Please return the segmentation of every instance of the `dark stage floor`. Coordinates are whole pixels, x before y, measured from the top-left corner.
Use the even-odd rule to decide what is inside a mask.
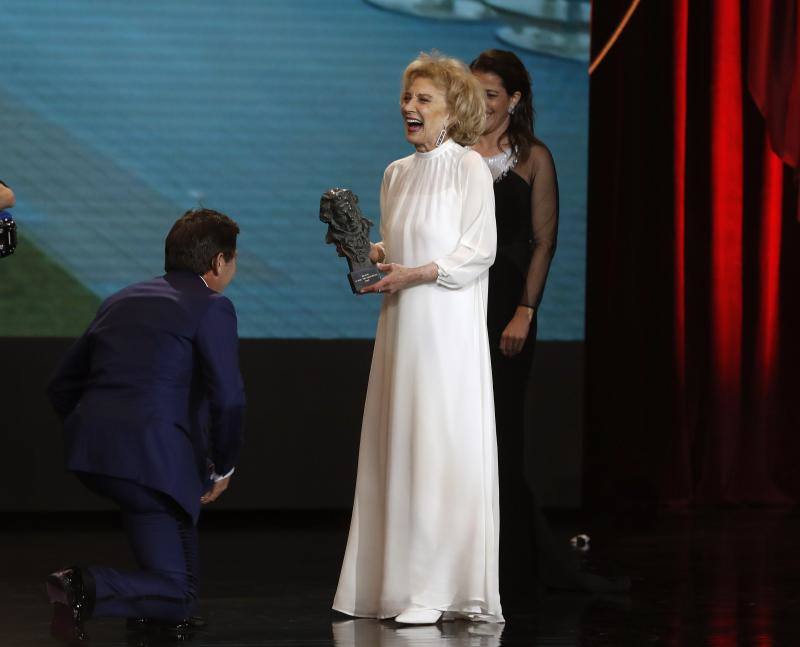
[[[583,528],[593,535],[591,551],[583,557],[589,570],[627,572],[635,578],[630,596],[602,597],[537,592],[533,587],[527,600],[505,604],[506,626],[454,622],[431,627],[400,627],[391,622],[352,620],[329,611],[346,536],[347,519],[340,515],[281,514],[207,515],[202,531],[203,575],[202,602],[210,627],[196,635],[192,645],[374,647],[439,645],[443,647],[542,646],[738,646],[775,647],[800,645],[800,556],[795,545],[800,533],[800,514],[797,510],[715,509],[680,513],[646,513],[576,526],[574,519],[562,518],[555,524],[562,536]],[[3,571],[0,580],[0,647],[27,647],[55,645],[48,634],[49,614],[41,579],[50,570],[67,563],[93,562],[126,565],[130,560],[123,536],[107,515],[85,517],[79,529],[62,517],[5,517],[0,535]],[[136,645],[126,638],[121,621],[99,620],[87,625],[94,645]]]

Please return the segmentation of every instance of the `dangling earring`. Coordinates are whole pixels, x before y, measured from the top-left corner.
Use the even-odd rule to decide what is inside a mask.
[[[447,135],[447,124],[445,123],[435,143],[435,147],[439,147],[444,141]]]
[[[508,108],[508,113],[509,115],[513,115],[516,106],[514,105],[513,105]]]

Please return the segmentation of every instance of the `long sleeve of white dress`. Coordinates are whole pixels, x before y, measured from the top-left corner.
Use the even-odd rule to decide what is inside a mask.
[[[486,165],[477,155],[466,155],[461,159],[459,180],[463,197],[462,220],[462,234],[457,247],[447,256],[434,260],[439,269],[437,284],[452,289],[458,289],[470,283],[489,269],[495,258],[497,240],[493,186],[491,174]]]

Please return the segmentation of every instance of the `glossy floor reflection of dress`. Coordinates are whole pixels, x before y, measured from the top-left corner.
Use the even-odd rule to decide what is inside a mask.
[[[405,627],[372,619],[359,619],[333,623],[332,628],[334,647],[425,647],[438,645],[452,647],[500,647],[504,625],[492,623],[446,622],[433,626],[411,626]]]

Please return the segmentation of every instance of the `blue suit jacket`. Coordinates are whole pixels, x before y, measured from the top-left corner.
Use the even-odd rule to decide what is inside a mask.
[[[209,486],[209,460],[218,474],[226,474],[235,466],[241,445],[244,407],[244,391],[238,364],[237,316],[230,300],[208,288],[199,276],[190,272],[169,272],[164,276],[128,287],[105,300],[87,331],[72,346],[51,379],[47,390],[51,403],[64,422],[67,469],[128,479],[168,494],[196,520],[199,513],[201,495]]]

